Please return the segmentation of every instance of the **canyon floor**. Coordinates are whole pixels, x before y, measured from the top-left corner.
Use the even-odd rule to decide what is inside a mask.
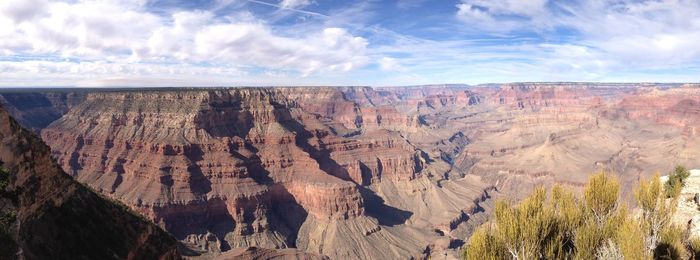
[[[365,87],[184,88],[150,89],[72,89],[0,92],[0,102],[22,125],[35,131],[51,148],[55,160],[72,177],[108,197],[119,200],[174,235],[187,249],[181,254],[206,258],[307,253],[309,257],[340,259],[399,259],[436,257],[455,258],[474,228],[485,222],[496,199],[517,201],[537,186],[559,183],[577,191],[593,172],[606,170],[620,178],[625,199],[631,200],[631,189],[643,178],[672,169],[676,164],[700,169],[700,85],[673,84],[516,83],[472,86],[452,85],[371,88]]]

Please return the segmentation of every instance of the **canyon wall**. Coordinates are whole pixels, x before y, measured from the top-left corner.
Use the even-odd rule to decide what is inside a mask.
[[[570,83],[522,83],[482,86],[445,85],[385,88],[353,87],[240,88],[84,91],[76,98],[46,106],[57,118],[47,125],[43,111],[7,102],[14,112],[25,116],[52,148],[55,159],[74,178],[146,215],[202,256],[253,246],[264,248],[293,248],[334,258],[416,258],[457,253],[463,241],[488,215],[495,198],[517,199],[538,185],[561,183],[578,189],[591,173],[602,169],[615,172],[623,182],[623,190],[657,171],[681,164],[694,168],[700,152],[696,130],[699,121],[698,104],[700,93],[696,86]],[[36,93],[31,96],[10,97],[3,93],[5,100],[40,99],[58,94]]]
[[[177,240],[169,234],[120,203],[105,198],[72,179],[52,160],[50,150],[38,137],[23,128],[0,106],[0,165],[2,173],[0,184],[0,213],[2,213],[2,247],[0,258],[7,259],[50,259],[58,257],[68,259],[180,259]],[[8,234],[11,238],[9,241],[5,239]]]

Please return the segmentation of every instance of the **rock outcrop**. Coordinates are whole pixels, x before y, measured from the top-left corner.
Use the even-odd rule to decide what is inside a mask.
[[[176,240],[170,235],[121,204],[104,198],[70,178],[53,160],[49,148],[40,139],[30,132],[25,130],[0,107],[0,160],[5,174],[10,173],[0,190],[0,208],[4,221],[9,219],[3,216],[13,216],[14,220],[9,223],[11,239],[16,246],[16,255],[6,251],[2,252],[3,257],[26,259],[49,259],[53,258],[76,259],[179,259]],[[8,245],[8,241],[3,241],[3,250]]]
[[[700,205],[698,202],[698,196],[700,196],[700,170],[690,170],[690,174],[687,178],[679,196],[677,208],[673,215],[672,220],[673,223],[681,227],[686,227],[688,230],[688,235],[690,239],[700,239]]]
[[[346,117],[326,108],[333,105],[323,103],[323,95],[333,91],[332,98],[341,98],[343,93],[332,89],[319,89],[320,100],[315,100],[303,92],[314,89],[238,89],[231,90],[89,93],[85,101],[41,131],[43,138],[53,145],[55,158],[77,179],[115,199],[122,201],[160,224],[178,238],[191,244],[194,249],[205,251],[226,251],[232,248],[254,246],[270,248],[300,247],[319,247],[311,251],[323,253],[340,241],[324,241],[327,230],[313,231],[324,225],[333,225],[325,228],[380,230],[376,221],[367,216],[364,205],[368,191],[362,191],[361,184],[381,180],[412,180],[421,172],[420,154],[397,134],[383,132],[372,135],[343,138],[338,132],[351,133],[357,125],[328,124],[323,120]],[[319,237],[297,237],[307,232],[314,233]],[[408,256],[416,253],[406,249],[401,255]],[[354,155],[365,153],[359,162]],[[378,231],[385,236],[392,236],[389,232]],[[352,252],[343,256],[352,257]]]
[[[606,168],[619,174],[624,194],[648,173],[682,164],[693,167],[700,152],[700,140],[695,133],[700,95],[693,86],[647,84],[519,83],[481,86],[445,85],[386,88],[337,87],[241,88],[84,91],[80,101],[56,108],[60,117],[39,130],[61,166],[76,179],[144,214],[200,254],[222,254],[243,248],[292,248],[333,258],[416,258],[440,255],[456,256],[462,240],[489,215],[494,199],[503,196],[516,199],[541,184],[561,183],[578,190],[591,172]],[[31,109],[16,105],[12,111],[25,114],[30,125]]]
[[[65,114],[69,109],[83,101],[85,97],[85,93],[70,91],[61,91],[46,93],[39,93],[23,91],[15,91],[13,92],[3,93],[0,97],[0,105],[4,105],[5,109],[9,109],[14,118],[18,121],[26,128],[33,130],[38,130],[44,128]]]
[[[322,256],[317,254],[308,253],[293,249],[284,249],[274,250],[252,247],[240,248],[234,249],[222,254],[213,256],[212,257],[219,259],[229,259],[252,260],[258,259],[275,260],[326,260],[331,259],[326,256]]]

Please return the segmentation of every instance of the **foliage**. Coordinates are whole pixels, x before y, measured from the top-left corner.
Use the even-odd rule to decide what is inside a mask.
[[[619,227],[616,237],[620,251],[625,259],[651,259],[652,255],[646,250],[645,243],[645,233],[643,223],[637,219],[629,218]]]
[[[490,231],[487,226],[482,226],[475,231],[470,240],[470,247],[463,252],[463,259],[476,259],[480,260],[482,259],[486,260],[491,259],[495,260],[504,258],[503,252],[505,251],[500,243],[495,238]]]
[[[578,228],[577,228],[574,242],[575,250],[575,259],[594,259],[595,257],[596,249],[600,246],[600,242],[604,240],[603,234],[600,230],[599,226],[591,220],[589,219]]]
[[[4,228],[8,227],[13,223],[15,222],[16,218],[16,214],[12,211],[0,211],[0,227]]]
[[[0,217],[0,259],[11,259],[15,258],[14,252],[17,252],[17,245],[12,234],[12,226],[16,221],[17,217],[15,212],[10,207],[9,211],[5,209],[5,200],[13,201],[12,193],[6,190],[10,183],[11,171],[3,166],[4,162],[0,161],[0,206]]]
[[[598,225],[602,225],[609,215],[616,209],[619,192],[619,183],[616,178],[611,177],[603,171],[590,177],[587,185],[584,191],[584,197],[585,205],[588,210],[593,216],[598,223]]]
[[[591,176],[580,198],[558,186],[553,187],[549,195],[544,188],[538,188],[528,197],[516,205],[501,201],[497,202],[492,222],[476,231],[463,254],[465,259],[652,259],[670,259],[687,258],[691,252],[687,251],[684,242],[686,236],[682,228],[669,225],[671,217],[675,209],[676,199],[666,199],[666,193],[657,174],[653,179],[642,181],[635,191],[635,196],[640,214],[629,214],[626,206],[619,203],[620,185],[614,176],[604,173],[599,173]],[[693,252],[697,252],[700,247],[700,239],[696,239],[686,246]],[[680,182],[685,179],[682,168],[676,167]]]
[[[495,212],[497,229],[495,231],[495,235],[503,244],[505,248],[512,257],[526,259],[537,258],[543,254],[543,246],[545,241],[551,234],[554,230],[554,224],[553,210],[550,205],[545,205],[546,191],[542,188],[537,188],[529,198],[527,198],[516,207],[512,207],[504,202],[497,203]]]
[[[596,250],[595,259],[602,260],[616,260],[623,259],[624,257],[618,246],[611,240],[610,239]]]
[[[667,201],[666,197],[662,190],[660,178],[657,174],[652,180],[646,181],[641,181],[639,186],[635,192],[635,197],[642,212],[641,219],[645,228],[648,230],[645,242],[648,252],[655,252],[657,247],[660,243],[662,232],[669,225],[672,216],[675,210],[676,200]]]
[[[679,196],[683,186],[685,185],[685,179],[691,174],[685,167],[681,166],[676,166],[673,172],[670,173],[666,182],[664,186],[665,194],[667,198],[676,198]]]
[[[10,178],[10,172],[7,168],[0,166],[0,191],[4,191],[9,184]]]
[[[671,225],[666,228],[662,230],[660,238],[659,245],[655,249],[654,255],[656,259],[687,259],[689,255],[689,252],[687,252],[685,247],[684,242],[686,235],[685,229],[683,227],[675,225]]]

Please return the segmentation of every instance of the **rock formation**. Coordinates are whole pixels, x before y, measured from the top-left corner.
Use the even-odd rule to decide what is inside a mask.
[[[0,107],[0,161],[2,165],[3,183],[0,187],[0,210],[3,216],[2,221],[2,234],[12,237],[8,240],[3,240],[0,258],[39,259],[179,259],[176,239],[152,223],[122,205],[104,198],[70,178],[53,160],[49,148],[40,139],[24,129]],[[9,249],[7,245],[15,245]]]
[[[697,199],[700,193],[700,170],[690,170],[690,174],[685,181],[685,184],[681,191],[678,201],[677,209],[674,213],[672,220],[673,223],[681,227],[687,227],[689,239],[700,239],[700,204],[698,204]]]
[[[681,164],[693,167],[700,150],[695,128],[700,120],[696,107],[700,94],[693,86],[571,83],[522,83],[478,86],[446,85],[386,88],[353,87],[241,88],[83,91],[79,100],[56,108],[61,116],[45,127],[35,122],[59,163],[72,177],[146,215],[200,254],[222,254],[251,247],[266,248],[290,248],[336,258],[402,258],[450,255],[455,257],[463,239],[486,218],[496,197],[518,198],[537,185],[559,183],[578,189],[591,172],[607,168],[620,176],[624,192],[649,173]],[[31,124],[35,110],[9,104]]]

